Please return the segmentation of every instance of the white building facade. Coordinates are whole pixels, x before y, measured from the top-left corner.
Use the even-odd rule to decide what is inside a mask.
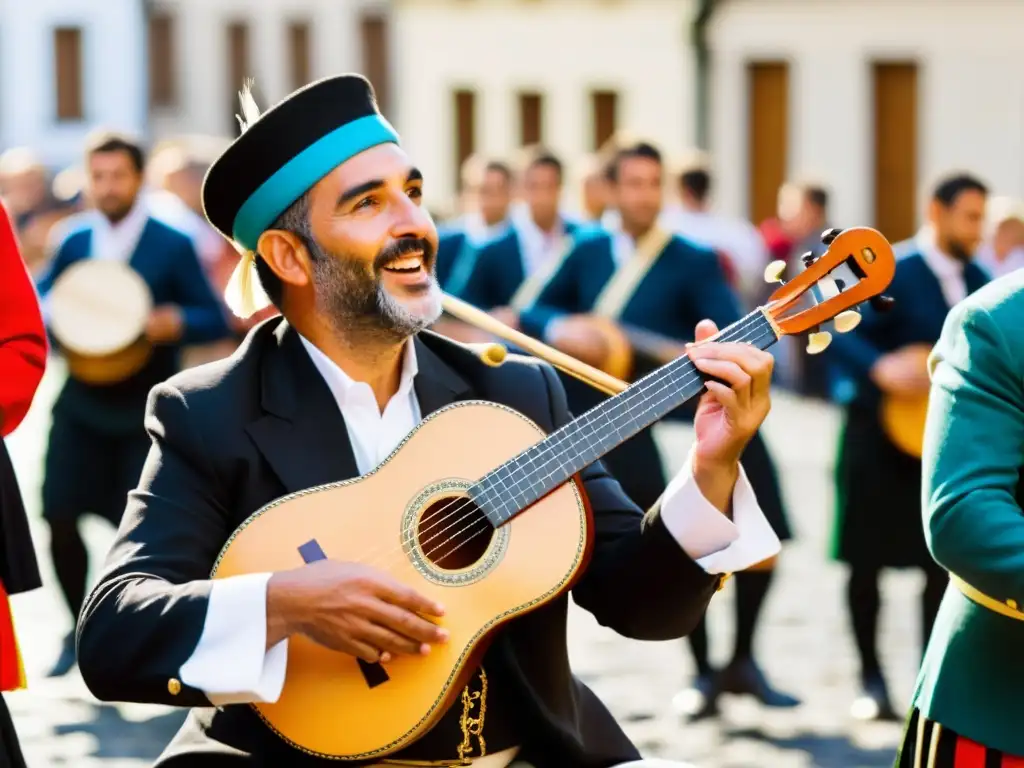
[[[918,226],[932,179],[950,170],[966,170],[977,174],[999,194],[1024,194],[1024,48],[1019,39],[1024,26],[1024,3],[988,0],[724,0],[711,20],[709,35],[713,58],[711,85],[711,144],[718,178],[717,203],[727,212],[758,217],[770,206],[769,190],[785,176],[809,175],[823,181],[832,191],[831,215],[836,225],[878,225],[890,239],[901,239]]]
[[[371,77],[386,102],[389,92],[388,2],[376,0],[148,0],[148,37],[152,60],[150,66],[150,133],[154,139],[181,133],[236,135],[237,92],[245,78],[252,78],[261,107],[266,108],[296,88],[318,78],[341,72],[359,71]]]
[[[693,142],[693,61],[688,32],[696,3],[686,0],[392,0],[394,20],[392,58],[396,87],[394,120],[407,147],[426,173],[428,199],[447,204],[456,193],[459,161],[473,152],[506,159],[519,147],[540,141],[571,167],[613,131],[625,131],[653,141],[675,153]]]
[[[28,145],[36,149],[44,162],[60,166],[79,161],[84,136],[98,124],[139,134],[146,129],[146,64],[143,3],[131,0],[0,0],[0,148]]]

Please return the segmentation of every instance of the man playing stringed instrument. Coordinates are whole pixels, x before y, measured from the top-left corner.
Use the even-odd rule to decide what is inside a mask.
[[[847,403],[836,468],[837,506],[833,555],[850,566],[847,588],[847,604],[861,666],[861,693],[850,706],[855,719],[893,719],[896,715],[877,651],[877,625],[881,604],[879,581],[882,568],[917,568],[926,576],[920,604],[921,648],[926,645],[948,578],[928,553],[921,525],[921,459],[903,449],[884,427],[880,407],[886,398],[917,400],[926,408],[929,384],[926,361],[929,350],[938,339],[948,311],[990,280],[988,274],[971,260],[981,239],[987,191],[985,185],[973,176],[956,173],[939,180],[932,193],[927,212],[928,223],[915,238],[894,246],[900,256],[889,293],[895,303],[866,310],[862,321],[852,332],[836,336],[827,353],[836,370],[852,382],[854,392]]]
[[[282,522],[281,537],[305,526],[302,515],[249,517],[286,494],[303,504],[314,488],[361,476],[351,488],[369,488],[383,476],[431,429],[485,401],[524,415],[546,433],[573,425],[554,369],[524,357],[490,368],[465,346],[423,330],[439,316],[441,295],[432,272],[438,234],[421,203],[424,182],[378,109],[369,83],[361,76],[343,74],[302,88],[261,116],[248,91],[243,92],[244,131],[209,170],[203,193],[210,222],[245,250],[230,303],[243,316],[271,300],[283,314],[256,326],[233,356],[177,375],[152,391],[145,420],[153,446],[98,585],[86,601],[79,627],[80,669],[89,689],[99,698],[197,707],[158,762],[159,766],[337,765],[328,754],[278,736],[260,703],[278,702],[305,650],[331,654],[309,682],[326,685],[342,672],[383,697],[422,664],[445,655],[460,613],[391,577],[369,551],[357,563],[337,560],[314,539],[300,547],[308,565],[211,580],[211,572],[225,565],[218,554],[269,519]],[[670,482],[659,507],[644,516],[598,462],[572,470],[583,447],[569,445],[550,459],[580,478],[594,532],[587,562],[574,577],[573,599],[603,624],[626,636],[650,640],[681,638],[698,622],[727,569],[744,568],[778,552],[779,545],[738,465],[738,458],[768,412],[772,356],[746,341],[775,336],[760,312],[735,330],[737,340],[696,347],[674,388],[697,394],[702,373],[715,376],[697,409],[695,446],[684,470]],[[506,766],[521,760],[537,768],[604,767],[637,760],[640,755],[599,700],[570,671],[566,643],[568,586],[540,606],[500,626],[484,654],[468,663],[469,681],[431,728],[395,752],[359,764]],[[297,711],[291,726],[319,725],[323,740],[371,737],[388,717],[354,729],[360,713],[318,700]],[[503,435],[451,433],[404,466],[410,474],[450,453],[479,453]],[[390,508],[372,500],[356,509],[327,508],[327,522],[349,520],[338,541],[363,535]],[[544,569],[546,557],[540,540],[527,572]],[[388,530],[380,550],[394,549],[395,531]],[[572,490],[563,483],[536,506]],[[702,340],[716,331],[712,323],[697,329]],[[256,549],[274,549],[273,536]]]

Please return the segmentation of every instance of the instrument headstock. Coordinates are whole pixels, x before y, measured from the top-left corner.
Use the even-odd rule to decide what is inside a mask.
[[[832,320],[837,331],[844,334],[856,327],[862,317],[854,308],[868,300],[877,311],[884,311],[891,307],[893,300],[881,294],[890,283],[895,273],[895,257],[891,245],[880,232],[871,228],[859,227],[845,230],[831,229],[823,233],[822,241],[829,249],[817,259],[810,252],[802,257],[806,269],[776,290],[763,308],[777,331],[783,335],[793,335],[810,331],[807,350],[811,355],[823,351],[831,340],[831,333],[819,329],[822,324]],[[765,269],[765,279],[769,282],[781,282],[786,263],[776,260]],[[795,306],[809,295],[814,305],[802,310]],[[851,278],[837,279],[831,273],[840,268]]]

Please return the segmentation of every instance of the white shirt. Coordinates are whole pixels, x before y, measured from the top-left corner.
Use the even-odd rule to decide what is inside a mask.
[[[964,262],[940,250],[936,244],[934,236],[929,228],[923,228],[916,237],[917,245],[927,265],[935,275],[938,280],[947,305],[951,308],[967,297],[967,289],[964,274]]]
[[[528,215],[516,221],[514,226],[519,240],[523,261],[524,275],[528,277],[544,267],[560,252],[565,234],[564,222],[560,218],[552,232],[544,232]]]
[[[92,234],[90,246],[90,257],[94,259],[128,262],[134,253],[149,218],[147,207],[138,197],[130,212],[120,221],[113,225],[105,215],[97,211],[92,213]]]
[[[742,219],[729,217],[708,211],[689,211],[678,205],[665,209],[661,217],[662,227],[694,243],[723,253],[737,270],[742,290],[746,291],[763,283],[763,271],[769,260],[766,246],[758,230],[749,222]]]
[[[204,626],[196,649],[178,673],[184,683],[203,691],[214,705],[277,701],[285,681],[288,638],[266,651],[266,589],[271,573],[227,577],[213,582]],[[692,453],[685,466],[669,483],[662,500],[662,520],[682,548],[710,574],[739,571],[777,554],[782,545],[761,511],[742,466],[733,497],[733,520],[729,519],[702,496],[691,474]],[[341,410],[352,442],[360,474],[366,474],[386,458],[420,420],[420,410],[412,384],[417,371],[414,344],[407,343],[399,389],[381,414],[368,384],[354,381],[319,350],[303,339],[304,346],[329,386]]]

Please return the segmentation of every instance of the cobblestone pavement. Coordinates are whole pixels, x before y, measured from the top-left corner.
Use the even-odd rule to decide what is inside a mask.
[[[806,768],[886,768],[892,764],[900,729],[898,724],[852,724],[846,716],[857,672],[843,604],[843,569],[826,559],[832,500],[830,474],[838,424],[834,409],[793,399],[779,393],[766,426],[766,438],[779,463],[784,489],[798,539],[783,553],[775,589],[765,607],[765,622],[756,642],[763,666],[773,681],[801,698],[804,705],[792,710],[767,711],[745,698],[725,698],[719,720],[689,725],[671,711],[671,699],[692,670],[688,650],[679,643],[644,643],[624,639],[598,626],[587,613],[577,610],[572,615],[571,642],[574,668],[609,705],[645,754],[690,761],[701,768]],[[41,677],[58,652],[59,641],[69,626],[46,554],[47,532],[37,523],[34,530],[47,587],[14,599],[14,610],[24,649],[31,689],[7,696],[32,768],[67,766],[78,768],[138,768],[149,765],[179,725],[183,713],[161,707],[100,704],[87,692],[76,672],[58,681]],[[920,582],[915,574],[886,575],[882,652],[898,707],[910,696],[918,650],[917,592]],[[40,460],[48,424],[48,409],[60,371],[55,365],[27,421],[9,441],[32,516],[36,518]],[[731,650],[732,589],[726,588],[708,611],[713,651],[722,660]],[[671,426],[658,433],[672,467],[678,467],[692,440],[687,428]],[[91,550],[100,558],[113,533],[102,522],[89,520],[86,531]]]

